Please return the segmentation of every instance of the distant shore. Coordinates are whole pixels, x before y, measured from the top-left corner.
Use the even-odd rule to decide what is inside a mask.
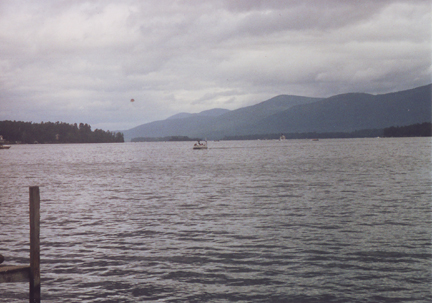
[[[314,139],[337,138],[363,138],[386,137],[428,137],[432,136],[432,123],[428,122],[404,126],[393,126],[388,128],[378,129],[371,129],[359,130],[351,132],[315,132],[272,134],[237,135],[235,136],[226,136],[221,140],[277,140],[283,135],[285,139]],[[141,137],[133,138],[130,142],[151,142],[174,141],[197,141],[203,139],[191,138],[184,136],[168,136],[164,137]],[[212,140],[214,139],[210,138],[208,139]]]

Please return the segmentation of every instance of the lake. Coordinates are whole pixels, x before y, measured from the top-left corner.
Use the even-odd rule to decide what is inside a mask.
[[[13,145],[11,149],[0,151],[1,170],[0,213],[0,253],[6,257],[5,264],[27,264],[29,259],[28,186],[41,186],[41,293],[43,302],[421,302],[432,302],[431,226],[431,138],[369,138],[355,139],[209,142],[209,150],[192,150],[193,142],[164,142],[109,144]],[[0,284],[0,302],[28,302],[28,283]]]

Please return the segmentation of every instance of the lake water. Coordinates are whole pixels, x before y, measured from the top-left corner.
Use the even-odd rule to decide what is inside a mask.
[[[193,142],[45,145],[15,145],[0,152],[1,169],[0,214],[0,253],[6,257],[5,264],[27,264],[29,257],[28,186],[41,186],[41,293],[44,302],[432,302],[431,240],[431,138],[374,139],[255,141],[231,141],[209,142],[209,150],[192,150]],[[28,283],[23,283],[0,284],[0,302],[28,302]]]

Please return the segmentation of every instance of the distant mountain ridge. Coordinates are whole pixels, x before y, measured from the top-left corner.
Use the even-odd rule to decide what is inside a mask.
[[[259,131],[262,127],[266,127],[266,132],[270,131],[293,132],[322,131],[320,132],[348,132],[363,129],[383,128],[393,126],[401,126],[431,121],[431,91],[432,85],[428,85],[412,89],[395,93],[375,95],[360,93],[352,93],[333,96],[315,103],[296,107],[264,119],[255,125],[255,131]]]
[[[222,139],[227,136],[279,133],[310,132],[349,132],[362,129],[381,128],[427,122],[431,122],[431,94],[432,84],[394,93],[374,95],[363,93],[352,93],[337,95],[327,98],[315,98],[287,95],[280,95],[257,104],[230,111],[225,109],[212,109],[195,114],[181,113],[163,120],[144,124],[122,132],[127,140],[138,137],[154,137],[181,136],[198,137],[212,139]]]

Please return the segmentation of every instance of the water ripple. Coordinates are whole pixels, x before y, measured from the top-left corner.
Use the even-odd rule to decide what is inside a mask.
[[[5,176],[0,193],[0,217],[2,253],[9,263],[23,264],[28,262],[28,185],[41,185],[41,249],[42,299],[48,302],[364,302],[431,302],[431,213],[430,138],[391,139],[321,140],[318,144],[306,140],[214,142],[207,151],[193,151],[187,143],[98,144],[64,145],[19,145],[0,155]],[[0,302],[18,302],[26,300],[28,286],[24,284],[0,284]]]

